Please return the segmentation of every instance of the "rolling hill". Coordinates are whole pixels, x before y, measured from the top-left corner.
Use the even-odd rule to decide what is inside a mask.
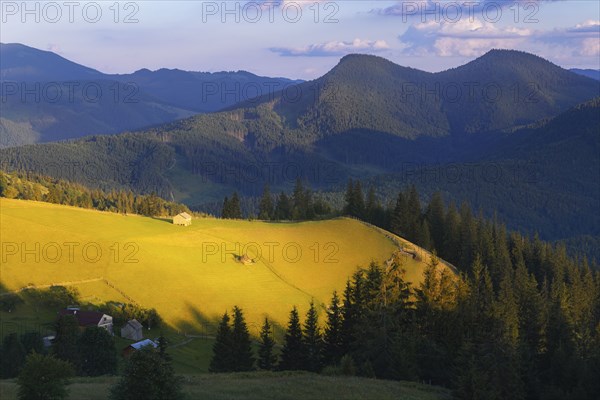
[[[350,219],[300,223],[272,223],[207,219],[195,219],[191,228],[176,227],[166,220],[121,215],[28,201],[11,200],[3,198],[0,202],[0,217],[4,259],[0,271],[3,290],[16,290],[29,285],[42,287],[54,284],[77,286],[83,298],[94,298],[98,301],[134,301],[146,308],[155,308],[169,325],[181,332],[214,332],[218,317],[237,304],[245,310],[251,333],[257,336],[263,317],[268,316],[278,326],[284,326],[292,306],[297,305],[303,313],[313,298],[322,313],[334,290],[343,291],[346,281],[358,266],[367,266],[373,260],[383,262],[399,249],[385,232]],[[424,262],[405,255],[406,279],[416,284],[420,282],[422,271],[429,254],[398,238],[403,248],[416,250]],[[23,253],[22,242],[37,250],[37,255]],[[244,264],[235,259],[246,254],[255,261]]]
[[[219,202],[236,189],[247,196],[259,196],[265,183],[270,184],[273,191],[290,190],[298,175],[308,181],[313,188],[341,193],[348,178],[370,179],[389,201],[401,187],[414,182],[424,194],[440,188],[447,198],[460,202],[466,199],[490,217],[495,211],[513,229],[539,233],[548,240],[564,240],[583,235],[597,235],[595,220],[598,187],[593,166],[597,164],[593,131],[598,128],[598,104],[592,100],[588,113],[575,107],[599,95],[600,82],[570,72],[531,54],[496,50],[456,69],[433,74],[399,66],[379,57],[354,55],[344,57],[336,67],[322,78],[295,86],[301,96],[293,98],[284,91],[274,98],[264,97],[241,103],[222,112],[201,115],[140,131],[111,136],[92,136],[68,142],[41,144],[1,150],[2,168],[29,171],[108,190],[115,188],[158,194],[202,210],[204,204]],[[454,101],[426,94],[431,87],[450,88],[455,83],[463,87],[469,82],[478,82],[479,87],[499,87],[503,96],[493,103],[479,97],[461,97]],[[472,171],[479,175],[500,168],[506,180],[470,179]],[[467,180],[446,177],[447,166],[457,166]],[[432,179],[425,179],[428,168],[439,174]],[[22,126],[23,136],[36,134]],[[539,173],[534,183],[524,178]],[[564,121],[563,115],[571,115],[570,122],[547,122]],[[555,222],[561,220],[561,229],[557,231]],[[571,204],[573,212],[564,212]]]

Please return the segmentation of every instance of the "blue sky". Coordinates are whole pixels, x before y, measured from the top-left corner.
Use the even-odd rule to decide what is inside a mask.
[[[535,53],[565,67],[600,68],[600,2],[592,0],[546,1],[473,0],[471,5],[449,0],[332,1],[322,0],[300,1],[289,0],[229,1],[148,1],[124,2],[106,1],[88,2],[27,2],[1,0],[0,40],[5,43],[18,42],[41,49],[54,51],[69,59],[108,73],[127,73],[142,68],[157,69],[161,67],[203,71],[245,70],[264,75],[307,79],[316,78],[331,69],[343,55],[350,53],[377,54],[400,64],[430,71],[439,71],[462,64],[494,48],[512,48]]]

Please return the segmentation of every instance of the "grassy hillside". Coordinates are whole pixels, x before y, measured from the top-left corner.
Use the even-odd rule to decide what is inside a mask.
[[[251,333],[257,334],[260,322],[267,316],[280,326],[286,323],[289,310],[296,304],[303,314],[312,298],[322,308],[328,302],[333,290],[342,291],[348,277],[360,266],[367,266],[372,260],[383,262],[397,249],[397,245],[381,231],[349,219],[300,223],[272,223],[207,219],[196,219],[191,227],[178,227],[165,220],[115,214],[35,202],[1,199],[0,212],[3,259],[0,271],[3,290],[16,290],[31,284],[38,286],[56,284],[77,286],[84,300],[92,302],[132,300],[147,308],[155,308],[169,324],[182,333],[210,333],[219,315],[237,304],[245,310]],[[418,283],[428,255],[423,253],[424,262],[406,257],[407,280]],[[256,261],[246,266],[235,258],[245,254]]]
[[[259,373],[189,376],[185,377],[184,390],[191,399],[226,399],[263,400],[276,399],[280,400],[291,399],[317,400],[340,399],[349,400],[353,399],[437,400],[450,398],[448,392],[439,388],[408,382],[395,382],[353,377],[330,377],[305,373]],[[109,388],[115,382],[115,378],[80,378],[74,380],[70,388],[70,399],[104,400],[108,398]],[[0,397],[4,400],[16,399],[17,385],[12,381],[0,381]]]

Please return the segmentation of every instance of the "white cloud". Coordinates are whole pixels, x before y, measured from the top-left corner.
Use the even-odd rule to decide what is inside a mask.
[[[296,57],[302,56],[309,57],[318,57],[341,56],[352,53],[374,53],[383,51],[389,49],[387,42],[383,40],[368,40],[357,38],[352,41],[333,41],[317,44],[313,44],[302,47],[273,47],[270,50],[283,56]]]
[[[496,24],[475,19],[473,20],[462,20],[456,23],[440,22],[442,23],[428,22],[415,24],[409,27],[406,32],[399,36],[405,54],[420,55],[454,56],[473,57],[479,56],[494,48],[518,49],[536,53],[540,53],[537,44],[542,44],[576,56],[594,56],[599,54],[599,47],[600,21],[586,21],[571,28],[546,31],[512,26],[502,27]]]

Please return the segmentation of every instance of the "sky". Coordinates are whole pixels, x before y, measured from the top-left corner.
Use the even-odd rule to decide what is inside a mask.
[[[600,68],[600,2],[593,0],[426,0],[330,1],[324,0],[154,1],[0,1],[0,42],[17,43],[55,52],[63,57],[106,73],[129,73],[141,69],[176,68],[197,71],[219,71],[246,70],[260,75],[307,79],[317,78],[335,66],[344,55],[352,53],[376,54],[401,65],[434,72],[462,65],[494,48],[515,49],[534,53],[566,68]]]

